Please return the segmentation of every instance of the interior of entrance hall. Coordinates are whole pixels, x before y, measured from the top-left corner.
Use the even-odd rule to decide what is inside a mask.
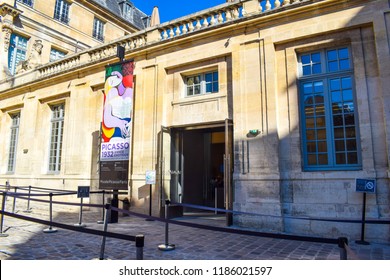
[[[223,208],[224,204],[224,164],[225,142],[225,134],[223,126],[222,128],[205,129],[185,130],[177,131],[176,140],[178,151],[177,155],[174,159],[173,165],[180,168],[180,173],[175,180],[172,180],[174,191],[177,195],[178,200],[184,203],[214,207],[216,202],[218,208]],[[185,208],[186,212],[193,210]]]

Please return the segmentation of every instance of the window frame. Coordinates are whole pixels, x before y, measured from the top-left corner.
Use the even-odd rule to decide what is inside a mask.
[[[210,94],[215,94],[219,92],[220,78],[218,69],[214,69],[214,70],[207,71],[194,74],[186,75],[183,76],[184,86],[184,97],[189,97],[202,96]],[[190,85],[188,84],[190,79],[199,79],[199,83],[194,83]],[[211,79],[209,82],[206,77],[211,74]],[[207,90],[208,85],[211,85],[211,91]],[[199,93],[194,93],[198,90],[195,89],[197,88],[199,89]],[[190,89],[192,89],[192,94],[189,94]],[[216,80],[215,79],[215,74],[217,75]],[[215,89],[216,86],[216,91]]]
[[[321,171],[332,170],[336,171],[349,170],[362,170],[362,164],[357,104],[352,53],[350,46],[339,46],[335,47],[327,48],[305,52],[298,54],[299,77],[298,82],[300,110],[301,138],[303,162],[302,163],[304,171]],[[329,62],[335,62],[328,59],[329,52],[336,50],[339,52],[344,49],[348,49],[348,55],[349,65],[348,69],[343,69],[345,65],[340,70],[341,62],[339,62],[339,68],[334,71],[329,68]],[[314,54],[319,54],[321,64],[320,68],[316,67],[311,69],[310,73],[303,68],[309,64],[303,62],[303,57]],[[306,109],[311,107],[305,105],[305,98],[309,98],[312,96],[312,107],[314,112],[312,117],[308,117]],[[332,93],[336,93],[339,90],[341,98],[339,102],[334,101]],[[312,82],[312,93],[305,93],[304,87]],[[338,79],[340,84],[338,90],[332,89],[331,84],[335,82]],[[353,114],[349,113],[344,104],[353,104]],[[327,164],[320,164],[320,155],[326,155]],[[316,157],[316,164],[309,164],[309,156],[312,155]],[[313,121],[313,127],[308,128],[306,124],[311,118]],[[341,125],[335,123],[336,117],[342,117]],[[336,137],[336,131],[342,129],[342,137]],[[316,92],[315,84],[319,87],[322,82],[322,91]],[[341,164],[337,162],[342,157],[344,152],[345,162]],[[313,98],[323,96],[323,104]],[[326,123],[322,126],[318,125],[319,120],[323,118]],[[325,130],[325,138],[318,138],[322,137],[319,133],[320,130]],[[339,143],[344,140],[344,150],[340,150]],[[308,143],[315,144],[313,150],[309,151]],[[350,80],[350,85],[345,83],[345,87],[341,85],[342,81]],[[324,108],[324,115],[319,114],[321,106]],[[354,132],[352,138],[347,132],[352,132],[351,128],[353,128]],[[308,140],[310,131],[315,137]],[[344,100],[344,96],[349,96],[351,100]],[[356,163],[348,163],[348,160],[354,161],[356,158]],[[338,107],[338,114],[336,105],[343,105]],[[353,119],[352,126],[349,122]],[[355,147],[355,149],[348,149],[351,147]],[[310,63],[311,66],[317,63]],[[321,71],[317,72],[319,68]]]
[[[50,110],[51,114],[50,125],[49,155],[48,168],[48,172],[56,174],[61,171],[62,155],[63,138],[64,132],[65,110],[65,103],[66,102],[62,103],[50,105]]]
[[[30,7],[33,7],[34,5],[34,0],[17,0],[17,2],[24,4]]]
[[[29,38],[23,36],[16,33],[11,34],[9,50],[8,59],[8,66],[9,70],[11,73],[11,75],[15,75],[17,66],[20,62],[26,59],[27,55],[28,46]],[[20,55],[19,57],[17,56]]]
[[[56,20],[65,24],[69,24],[70,20],[70,9],[71,3],[65,0],[56,0],[54,8],[54,14],[53,18]]]
[[[21,112],[18,112],[10,114],[11,121],[10,134],[10,139],[8,153],[7,173],[13,173],[15,172],[16,162],[17,149],[18,143],[20,124]]]
[[[93,26],[92,37],[102,42],[104,42],[104,38],[105,22],[100,19],[96,17],[94,17]]]
[[[52,47],[50,51],[50,55],[49,62],[53,62],[57,60],[61,59],[67,55],[66,53],[57,49]],[[55,54],[55,60],[53,57]]]

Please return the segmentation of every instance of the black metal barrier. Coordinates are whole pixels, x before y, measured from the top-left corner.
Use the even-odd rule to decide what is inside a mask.
[[[166,203],[166,217],[164,218],[155,217],[126,210],[111,206],[109,208],[113,211],[145,219],[150,219],[166,223],[166,230],[165,243],[161,246],[172,245],[168,243],[168,236],[169,232],[168,227],[168,223],[177,225],[214,231],[263,237],[301,241],[322,243],[333,244],[337,244],[340,249],[340,259],[347,259],[349,254],[354,259],[358,258],[348,245],[348,239],[344,237],[341,237],[337,239],[291,235],[287,234],[271,233],[243,230],[241,229],[225,228],[179,221],[169,219],[168,210],[170,202]],[[363,222],[360,220],[329,219],[317,218],[282,216],[278,216],[266,215],[244,212],[222,209],[201,206],[188,204],[174,204],[186,207],[221,212],[228,212],[234,214],[250,215],[259,216],[281,218],[304,220],[311,220],[329,222],[354,223],[361,223]],[[38,194],[32,195],[29,187],[29,194],[27,198],[19,192],[20,193],[11,193],[8,195],[17,197],[21,199],[26,199],[33,201],[48,202],[44,200],[30,198],[33,196],[47,196],[47,194]],[[365,223],[370,224],[390,224],[390,221],[382,220],[366,220]],[[58,201],[52,202],[53,203],[68,205],[80,206],[79,203],[62,202]],[[59,191],[53,196],[76,194],[76,192],[70,192]],[[105,225],[106,227],[108,208],[106,208],[105,216],[103,215]],[[95,207],[102,207],[102,205],[92,204],[85,204],[86,206]],[[84,228],[74,227],[79,231],[89,230]],[[106,191],[96,192],[104,195],[110,193]],[[38,188],[42,191],[45,188]],[[51,223],[51,225],[55,225],[57,223]]]
[[[52,221],[52,204],[56,203],[57,204],[77,206],[81,206],[81,204],[75,203],[54,201],[52,200],[53,196],[74,194],[74,192],[61,193],[53,194],[52,192],[48,194],[32,194],[29,192],[28,198],[24,197],[23,194],[15,192],[0,191],[2,193],[1,216],[1,228],[0,237],[7,237],[8,235],[3,232],[4,216],[6,216],[50,226],[42,231],[46,233],[53,233],[58,231],[53,227],[90,234],[102,236],[103,237],[102,242],[99,259],[104,260],[105,243],[106,237],[130,241],[135,242],[136,248],[136,260],[143,260],[144,235],[139,235],[133,236],[110,232],[107,231],[108,218],[107,220],[109,211],[111,211],[111,205],[107,204],[103,206],[95,204],[83,204],[92,207],[102,207],[105,209],[104,224],[104,229],[103,231],[77,226],[73,226]],[[5,211],[5,205],[7,196],[14,197],[14,202],[16,198],[28,200],[28,206],[30,201],[36,201],[45,203],[49,202],[49,212],[50,220],[48,221],[16,214],[14,204],[13,205],[12,213]],[[49,196],[51,200],[34,199],[30,196]]]

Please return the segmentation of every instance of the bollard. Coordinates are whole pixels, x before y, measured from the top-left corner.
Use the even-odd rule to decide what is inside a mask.
[[[1,214],[1,218],[0,223],[1,221],[0,230],[0,237],[6,237],[9,235],[4,233],[3,232],[4,215],[5,208],[5,204],[6,200],[7,192],[3,192],[2,205],[1,211],[2,210]]]
[[[82,223],[83,206],[83,197],[81,197],[80,200],[80,206],[79,221],[76,225],[75,223],[74,226],[83,227],[87,227],[85,226],[87,225]]]
[[[167,200],[165,202],[165,219],[167,220],[165,226],[165,244],[162,244],[158,246],[158,249],[162,251],[170,251],[175,249],[175,245],[173,244],[169,244],[169,231],[168,214],[168,209],[170,202],[171,201]]]
[[[217,211],[218,205],[218,193],[217,195],[218,191],[216,187],[214,188],[215,190],[215,215],[219,214],[218,213],[218,209]]]
[[[29,186],[28,198],[27,202],[27,206],[26,210],[25,210],[22,212],[31,213],[32,211],[30,207],[30,203],[31,191],[31,186]]]
[[[15,213],[16,203],[16,199],[17,187],[14,187],[14,193],[13,202],[12,213]]]
[[[340,250],[340,260],[345,260],[349,259],[347,257],[347,251],[345,247],[347,244],[348,246],[348,239],[345,237],[342,237],[338,238],[338,246]]]
[[[96,222],[99,224],[103,224],[104,222],[105,214],[105,210],[104,205],[105,207],[105,190],[103,190],[102,193],[102,206],[103,204],[102,213],[102,220]]]
[[[57,229],[53,228],[52,227],[52,201],[53,193],[51,193],[49,194],[50,198],[49,214],[50,216],[50,224],[49,228],[43,230],[44,233],[52,233],[57,232]]]
[[[135,239],[136,247],[136,260],[143,260],[143,256],[144,240],[144,235],[136,235],[136,241]]]
[[[104,229],[103,230],[105,234],[107,232],[108,218],[109,211],[111,207],[110,204],[105,204],[105,210],[104,225]],[[99,260],[104,260],[105,244],[106,240],[106,236],[103,236],[102,241],[100,255]]]

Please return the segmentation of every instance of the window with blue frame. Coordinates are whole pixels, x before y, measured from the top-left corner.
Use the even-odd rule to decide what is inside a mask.
[[[192,96],[202,95],[204,94],[215,93],[219,91],[218,72],[219,71],[214,71],[212,72],[202,73],[195,75],[185,77],[186,89],[186,95],[187,97]]]
[[[19,35],[15,34],[12,34],[10,40],[9,52],[8,57],[8,66],[11,73],[13,75],[15,74],[16,68],[20,61],[22,61],[26,59],[27,47],[28,39]]]
[[[357,127],[357,116],[354,92],[352,59],[349,47],[340,47],[342,48],[328,49],[299,55],[300,75],[300,96],[303,151],[304,161],[304,169],[308,171],[321,170],[356,170],[361,169],[361,160]]]

